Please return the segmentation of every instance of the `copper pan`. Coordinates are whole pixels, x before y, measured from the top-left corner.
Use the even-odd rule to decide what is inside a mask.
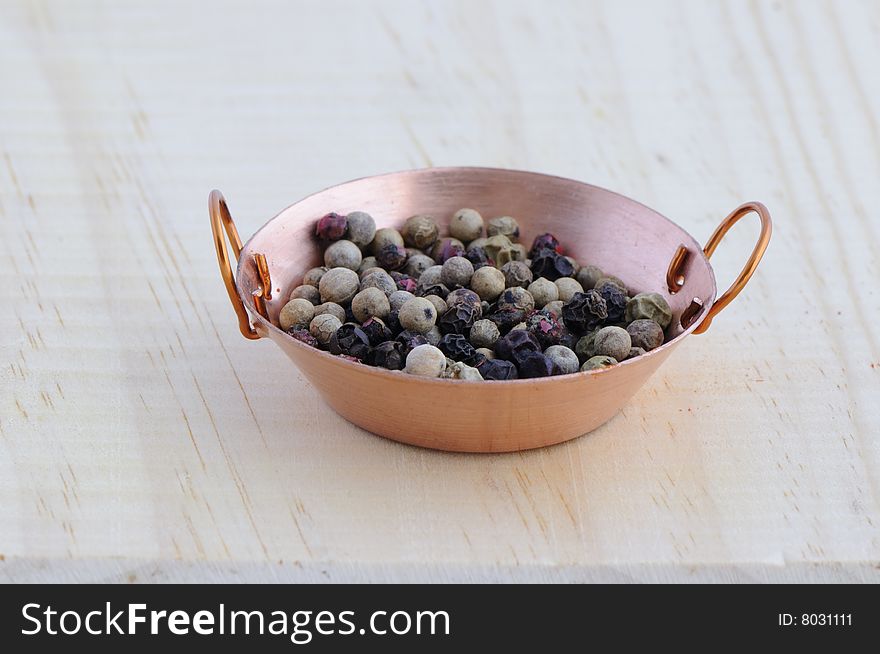
[[[704,247],[682,228],[648,207],[613,192],[573,180],[523,171],[462,167],[423,169],[364,178],[322,190],[288,207],[264,225],[243,247],[221,192],[210,193],[209,210],[220,269],[245,338],[270,338],[290,357],[336,413],[364,429],[398,441],[436,449],[473,452],[501,452],[534,448],[562,442],[591,431],[612,418],[689,333],[703,333],[717,313],[735,297],[752,275],[767,246],[772,224],[766,208],[757,201],[741,205],[724,219]],[[321,263],[321,253],[312,236],[316,219],[327,212],[368,211],[379,225],[399,227],[410,214],[427,213],[445,221],[456,210],[467,205],[487,216],[513,215],[522,228],[521,241],[528,245],[537,233],[552,231],[566,247],[567,253],[626,281],[632,291],[663,292],[675,315],[664,345],[649,353],[604,370],[533,380],[482,382],[419,378],[347,361],[294,340],[277,326],[277,315],[306,270]],[[762,222],[760,238],[740,275],[723,295],[716,299],[716,282],[709,258],[729,228],[743,216],[755,212]],[[234,278],[224,236],[224,228],[238,258]]]

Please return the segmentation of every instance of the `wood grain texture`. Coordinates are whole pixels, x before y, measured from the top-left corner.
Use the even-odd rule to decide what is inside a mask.
[[[880,203],[880,6],[875,2],[178,2],[21,2],[0,5],[0,288],[6,309],[0,315],[0,581],[379,580],[880,581],[880,223],[875,212]],[[689,339],[617,417],[587,438],[534,452],[489,456],[442,454],[371,437],[330,412],[273,343],[241,339],[216,267],[204,203],[209,188],[222,188],[244,237],[293,200],[349,178],[412,167],[465,164],[516,167],[581,179],[639,198],[704,240],[724,214],[744,200],[763,200],[774,215],[776,234],[756,278],[703,336]],[[713,259],[721,287],[736,274],[755,239],[757,225],[736,227]]]

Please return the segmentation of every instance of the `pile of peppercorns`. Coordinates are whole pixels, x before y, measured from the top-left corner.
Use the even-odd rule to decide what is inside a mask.
[[[479,212],[466,208],[455,212],[449,224],[449,237],[441,237],[438,223],[428,215],[411,216],[400,231],[390,228],[376,229],[374,219],[366,212],[329,213],[318,220],[315,234],[324,246],[324,266],[310,269],[279,314],[280,327],[297,340],[354,361],[422,376],[475,380],[503,380],[544,377],[606,368],[663,345],[664,331],[673,319],[670,307],[659,293],[640,293],[630,296],[624,281],[564,255],[559,241],[550,233],[538,235],[528,251],[520,242],[517,220],[506,215],[485,222]]]

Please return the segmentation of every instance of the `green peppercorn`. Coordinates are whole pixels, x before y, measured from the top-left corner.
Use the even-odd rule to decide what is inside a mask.
[[[304,274],[302,284],[317,287],[323,274],[327,272],[328,268],[324,266],[316,267],[309,270]]]
[[[558,299],[565,303],[569,302],[575,294],[584,292],[584,288],[577,280],[567,277],[563,277],[558,279],[554,282],[558,290]]]
[[[477,293],[481,299],[490,302],[495,300],[502,293],[506,286],[504,274],[499,270],[490,266],[484,266],[474,271],[470,281],[471,290]]]
[[[324,263],[326,267],[331,268],[341,267],[356,271],[360,266],[362,262],[362,254],[357,245],[350,241],[346,240],[338,240],[331,244],[324,252]]]
[[[595,370],[605,369],[617,364],[618,362],[615,358],[607,356],[594,356],[587,360],[580,369],[581,372],[585,372]]]
[[[623,360],[627,357],[632,345],[630,334],[624,329],[614,326],[609,326],[601,329],[595,334],[593,346],[594,356],[609,356],[619,361]]]
[[[375,236],[376,230],[375,222],[371,215],[362,211],[355,211],[346,216],[348,226],[346,236],[347,238],[361,248],[365,247],[371,243]]]
[[[595,355],[594,346],[595,337],[599,330],[597,329],[586,334],[577,341],[575,347],[575,351],[580,361],[585,361]]]
[[[570,348],[562,345],[553,345],[544,350],[544,355],[549,359],[560,374],[570,374],[578,372],[580,365],[578,357]]]
[[[314,316],[315,306],[308,300],[301,298],[296,298],[287,302],[281,310],[279,314],[279,323],[282,329],[286,331],[292,328],[303,326],[308,326]]]
[[[329,313],[314,316],[309,325],[309,333],[322,345],[327,346],[332,336],[342,324],[341,320]]]
[[[404,239],[398,231],[392,228],[382,228],[377,230],[369,246],[371,253],[375,256],[385,247],[390,244],[396,245],[401,248],[405,247]]]
[[[667,302],[663,296],[658,293],[640,293],[632,297],[627,303],[625,315],[626,320],[630,322],[641,319],[649,319],[659,324],[661,328],[666,329],[672,321],[672,312]]]
[[[482,236],[484,225],[483,217],[475,209],[463,208],[454,213],[449,226],[450,235],[465,243],[471,242]]]
[[[647,351],[654,349],[663,344],[664,338],[664,333],[660,325],[652,320],[644,319],[639,319],[630,323],[625,329],[630,335],[633,347],[639,347]]]
[[[500,267],[500,269],[505,278],[505,287],[521,287],[526,288],[533,282],[533,273],[526,263],[519,261],[511,261]]]
[[[314,315],[317,316],[326,314],[335,316],[340,322],[344,322],[346,317],[345,309],[340,305],[333,302],[325,302],[315,307]]]
[[[380,288],[369,287],[358,292],[352,300],[351,305],[352,313],[359,322],[364,322],[372,317],[384,318],[387,317],[390,311],[390,304],[387,295]]]
[[[472,263],[467,259],[461,256],[455,256],[448,259],[441,265],[441,283],[450,288],[454,288],[467,286],[471,279],[474,273],[474,268]]]
[[[398,317],[401,327],[407,330],[425,335],[436,324],[437,313],[433,304],[427,299],[420,297],[415,297],[404,304],[399,311]]]
[[[438,237],[439,233],[439,229],[435,220],[430,215],[415,215],[407,219],[401,231],[405,244],[411,247],[422,249],[427,248],[434,244]]]
[[[323,302],[334,302],[341,305],[348,304],[354,296],[359,291],[359,277],[354,271],[347,268],[331,268],[322,277],[319,284],[319,291]]]
[[[469,339],[472,345],[477,348],[492,348],[497,340],[500,338],[500,332],[497,325],[493,322],[487,319],[481,319],[474,322],[470,330]]]
[[[317,288],[314,286],[304,284],[294,288],[289,297],[290,300],[299,298],[309,300],[314,305],[320,304],[320,294]]]
[[[487,224],[487,234],[490,238],[497,235],[502,235],[507,237],[512,241],[518,240],[520,233],[519,225],[513,217],[507,216],[501,216],[489,220]]]
[[[601,269],[593,265],[587,265],[580,268],[575,277],[575,278],[585,290],[594,288],[600,279],[606,276]]]
[[[407,354],[405,367],[404,369],[407,373],[420,376],[433,377],[438,377],[442,374],[446,367],[446,358],[442,351],[436,347],[428,344],[423,344],[414,348]]]
[[[626,359],[628,360],[642,355],[647,351],[640,347],[632,347]]]
[[[535,307],[539,309],[544,307],[547,303],[558,300],[558,287],[551,281],[543,277],[539,277],[529,285],[527,291],[533,298]]]

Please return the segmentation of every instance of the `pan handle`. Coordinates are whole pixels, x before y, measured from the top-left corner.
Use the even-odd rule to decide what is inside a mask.
[[[212,190],[209,196],[209,214],[220,271],[229,297],[238,318],[240,331],[245,338],[255,340],[261,338],[251,325],[249,317],[244,305],[237,291],[224,233],[231,243],[235,253],[236,263],[240,257],[242,249],[242,243],[230,213],[224,197],[219,190]]]
[[[768,245],[772,231],[772,222],[767,208],[759,202],[748,202],[738,207],[726,217],[722,221],[711,236],[703,249],[705,255],[708,260],[730,228],[746,215],[753,212],[759,216],[761,223],[761,229],[759,238],[748,260],[739,275],[727,291],[716,300],[700,325],[694,330],[693,334],[700,334],[707,330],[715,316],[723,309],[737,296],[753,275]]]

